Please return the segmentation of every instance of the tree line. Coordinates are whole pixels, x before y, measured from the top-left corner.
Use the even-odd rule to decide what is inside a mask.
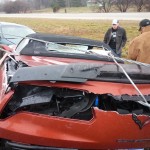
[[[83,7],[87,6],[87,1],[95,4],[90,6],[94,11],[101,12],[110,12],[113,10],[122,12],[126,12],[129,8],[136,8],[136,12],[140,12],[144,10],[149,12],[150,10],[150,0],[89,0],[91,1],[87,0],[17,0],[15,1],[7,2],[2,5],[1,8],[4,12],[9,13],[19,13],[23,12],[24,13],[29,12],[33,10],[38,10],[51,7],[53,11],[53,12],[57,12],[60,8],[77,7]]]
[[[139,12],[143,11],[144,9],[149,12],[150,10],[150,0],[97,0],[97,2],[102,4],[101,7],[99,7],[102,11],[106,12],[110,12],[113,6],[115,6],[115,9],[119,10],[121,12],[128,12],[126,11],[130,8],[136,8],[136,11]]]

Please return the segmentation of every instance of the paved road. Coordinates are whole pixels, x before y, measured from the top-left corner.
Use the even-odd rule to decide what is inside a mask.
[[[111,20],[115,18],[119,19],[120,20],[137,20],[146,19],[144,18],[150,19],[150,12],[148,13],[80,13],[76,14],[70,13],[48,13],[50,14],[46,13],[36,14],[35,13],[29,14],[0,14],[0,17],[9,17],[26,18],[40,18],[57,19],[75,19],[92,20],[102,20],[100,19],[107,20]]]

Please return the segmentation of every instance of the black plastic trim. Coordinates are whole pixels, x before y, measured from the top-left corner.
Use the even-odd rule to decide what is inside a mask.
[[[82,83],[87,81],[88,80],[92,80],[110,82],[130,83],[130,82],[127,78],[123,72],[117,65],[113,64],[97,64],[89,63],[91,64],[81,63],[73,63],[75,64],[63,65],[50,65],[45,66],[29,67],[19,68],[14,75],[11,80],[10,83],[14,82],[29,81],[56,81],[69,82]],[[143,66],[134,65],[122,64],[122,66],[126,71],[127,73],[135,83],[142,84],[149,84],[150,82],[150,71],[147,67]]]
[[[6,149],[9,150],[9,149],[14,150],[77,150],[77,149],[63,148],[48,147],[43,146],[29,145],[18,143],[7,141],[5,144]]]

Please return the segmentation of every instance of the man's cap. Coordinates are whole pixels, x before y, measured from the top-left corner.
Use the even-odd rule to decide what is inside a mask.
[[[140,21],[139,26],[139,28],[140,26],[139,31],[141,31],[141,28],[144,27],[149,26],[150,24],[150,20],[148,19],[144,19]]]
[[[115,25],[119,23],[119,20],[115,19],[113,19],[112,24],[116,24]]]

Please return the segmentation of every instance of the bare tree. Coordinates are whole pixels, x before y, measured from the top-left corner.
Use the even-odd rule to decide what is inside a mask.
[[[8,13],[12,13],[13,10],[12,5],[13,2],[8,2],[4,4],[4,9],[3,7],[4,12]]]
[[[112,5],[114,4],[115,0],[99,0],[96,2],[99,2],[102,6],[102,10],[105,12],[110,12]]]
[[[132,1],[130,0],[116,0],[116,5],[118,9],[122,12],[126,12],[130,5]]]
[[[23,1],[17,0],[18,1],[10,2],[5,3],[4,7],[4,11],[7,13],[17,13],[24,12],[25,13],[28,9],[29,11],[29,7],[28,3]]]
[[[47,1],[43,1],[43,0],[27,0],[30,3],[30,6],[32,9],[38,10],[38,9],[41,9],[45,7],[44,4],[45,2],[47,2]],[[22,0],[23,1],[23,0]],[[25,1],[25,0],[24,0]],[[30,2],[29,1],[30,1]]]
[[[144,4],[145,0],[134,0],[133,3],[136,7],[137,11],[137,12],[141,12],[144,6]]]
[[[81,0],[82,6],[87,6],[87,0]]]
[[[144,7],[146,10],[146,11],[150,12],[150,0],[145,0]]]

